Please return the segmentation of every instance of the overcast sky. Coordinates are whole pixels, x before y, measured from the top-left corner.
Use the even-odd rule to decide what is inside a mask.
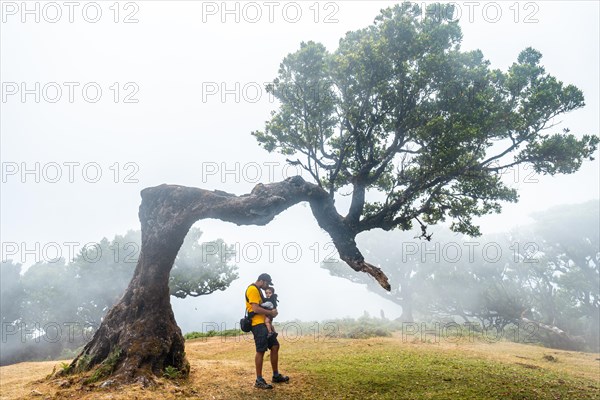
[[[332,52],[345,32],[369,26],[380,9],[395,2],[352,1],[322,2],[208,2],[192,1],[76,2],[70,7],[61,2],[2,2],[0,41],[2,95],[0,116],[2,176],[1,207],[2,259],[11,258],[26,265],[45,258],[55,258],[57,249],[66,258],[85,244],[140,228],[137,215],[142,188],[167,183],[219,189],[239,194],[249,192],[257,182],[273,182],[296,173],[285,166],[281,157],[261,150],[249,132],[261,128],[276,104],[264,91],[264,83],[274,79],[281,59],[308,40],[320,41]],[[263,270],[271,273],[282,298],[281,320],[360,316],[365,309],[376,316],[382,308],[390,318],[400,316],[400,310],[353,284],[331,277],[318,267],[320,259],[333,254],[328,237],[318,227],[307,206],[299,205],[282,214],[266,227],[239,227],[218,221],[200,221],[205,240],[221,238],[238,246],[241,278],[225,292],[198,299],[174,301],[176,316],[184,331],[198,328],[199,321],[233,321],[242,308],[242,290]],[[595,1],[510,2],[456,2],[464,35],[462,49],[481,49],[494,68],[508,69],[523,48],[530,46],[542,51],[545,69],[565,83],[571,83],[583,90],[587,107],[559,118],[574,134],[599,134],[599,3]],[[572,176],[540,177],[522,169],[505,176],[520,192],[520,203],[506,205],[502,214],[480,219],[484,233],[502,231],[527,223],[529,213],[565,203],[579,203],[599,197],[599,157]],[[328,292],[335,298],[324,310],[317,301]]]

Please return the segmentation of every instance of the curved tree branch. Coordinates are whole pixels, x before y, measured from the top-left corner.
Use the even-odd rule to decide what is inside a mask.
[[[164,185],[143,189],[142,194],[142,204],[140,208],[140,219],[142,223],[142,233],[150,234],[154,225],[161,228],[162,235],[170,233],[163,229],[168,226],[177,231],[181,229],[187,230],[199,219],[213,218],[241,225],[266,225],[277,215],[292,206],[303,201],[309,202],[312,211],[320,227],[328,232],[342,260],[356,271],[361,271],[373,276],[382,287],[389,291],[390,287],[387,276],[378,268],[366,262],[357,247],[355,240],[356,232],[345,224],[343,217],[337,213],[333,200],[325,190],[314,184],[307,182],[300,176],[294,176],[283,181],[264,185],[257,184],[250,193],[239,196],[221,191],[212,191],[196,188],[174,185]],[[147,211],[153,215],[144,215]],[[153,221],[157,217],[162,221]]]

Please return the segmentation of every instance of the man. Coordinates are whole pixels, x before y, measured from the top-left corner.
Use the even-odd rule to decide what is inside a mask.
[[[256,349],[255,361],[256,377],[255,387],[263,389],[273,389],[272,385],[268,384],[262,376],[262,371],[264,355],[268,348],[271,352],[270,356],[273,373],[272,382],[275,383],[289,382],[289,377],[280,374],[278,370],[278,353],[280,345],[276,337],[272,335],[268,337],[268,331],[265,322],[265,316],[276,317],[278,313],[276,309],[270,310],[264,308],[259,305],[263,302],[263,296],[259,289],[265,289],[272,285],[272,281],[269,274],[263,273],[258,276],[257,281],[249,286],[246,291],[246,308],[248,312],[254,313],[252,319],[252,328]]]

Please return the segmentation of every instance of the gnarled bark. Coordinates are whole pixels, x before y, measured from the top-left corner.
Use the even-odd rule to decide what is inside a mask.
[[[329,233],[342,259],[355,270],[369,273],[388,291],[390,286],[384,273],[378,268],[366,262],[357,247],[354,239],[356,234],[336,211],[332,199],[323,189],[296,176],[281,182],[266,185],[258,184],[250,194],[238,196],[220,191],[209,191],[201,189],[174,185],[162,185],[145,189],[141,191],[142,200],[139,211],[142,234],[141,251],[133,277],[124,295],[108,313],[92,339],[72,363],[69,371],[87,371],[97,366],[107,375],[122,382],[142,381],[146,382],[169,366],[176,368],[185,376],[189,373],[189,364],[185,357],[183,336],[175,321],[169,298],[168,278],[176,256],[188,231],[197,220],[208,218],[214,218],[240,225],[266,225],[278,214],[297,203],[308,200],[319,226]]]

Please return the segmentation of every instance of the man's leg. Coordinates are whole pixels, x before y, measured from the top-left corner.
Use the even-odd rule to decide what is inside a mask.
[[[274,345],[270,350],[270,357],[273,374],[274,375],[278,374],[278,357],[279,345]]]
[[[270,356],[273,373],[273,377],[272,381],[276,383],[283,383],[289,381],[289,377],[283,375],[279,373],[278,366],[278,354],[280,347],[279,343],[276,338],[271,338],[270,344],[271,346],[270,350],[271,352]]]
[[[264,355],[268,348],[267,329],[264,324],[260,324],[253,327],[252,330],[254,337],[256,347],[255,362],[256,374],[257,378],[255,383],[255,387],[263,389],[271,389],[274,387],[267,383],[262,376],[262,372],[263,366]]]
[[[256,376],[258,377],[262,377],[262,372],[264,356],[265,352],[256,352],[255,359]]]

